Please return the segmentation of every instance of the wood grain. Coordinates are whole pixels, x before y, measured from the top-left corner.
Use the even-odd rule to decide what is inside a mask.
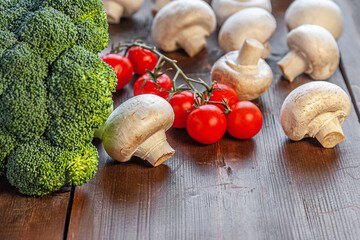
[[[39,198],[29,197],[19,194],[17,190],[13,187],[11,187],[5,177],[0,177],[0,239],[5,240],[13,240],[17,239],[26,240],[41,239],[48,240],[60,240],[64,238],[64,233],[68,203],[70,193],[68,192],[51,194],[45,197]]]
[[[345,77],[348,85],[354,98],[354,102],[359,110],[360,106],[360,81],[359,83],[360,70],[359,65],[360,67],[360,28],[359,30],[360,18],[358,12],[360,8],[360,2],[356,0],[335,0],[339,5],[343,12],[344,24],[343,28],[343,32],[341,36],[338,41],[339,46],[341,54],[341,66],[344,72]],[[358,110],[358,114],[360,118],[360,114]]]
[[[267,61],[274,72],[274,79],[269,91],[254,102],[260,107],[264,115],[264,125],[260,133],[252,139],[244,141],[237,140],[228,135],[215,144],[207,146],[199,144],[190,138],[184,129],[170,129],[167,134],[170,145],[177,151],[173,158],[157,168],[153,168],[141,159],[133,158],[129,163],[117,163],[106,154],[100,141],[94,141],[99,150],[100,158],[99,172],[90,182],[80,187],[76,187],[67,235],[68,239],[296,239],[359,239],[360,233],[360,147],[360,131],[358,119],[353,108],[350,116],[343,125],[345,141],[333,149],[323,149],[316,140],[308,139],[298,142],[292,142],[283,133],[279,118],[281,103],[293,89],[311,80],[305,76],[300,76],[292,84],[282,78],[276,62],[287,53],[284,13],[291,0],[273,0],[273,12],[279,26],[270,42],[274,51]],[[0,239],[63,239],[70,192],[59,193],[40,198],[31,198],[20,195],[3,177],[0,181]],[[355,13],[360,10],[360,4],[355,0],[336,0],[344,12],[344,32],[339,41],[342,57],[343,71],[338,70],[329,80],[352,94],[354,103],[360,103],[359,68],[360,39],[358,26],[360,19]],[[152,45],[150,30],[152,20],[150,0],[145,0],[143,7],[133,18],[122,20],[121,24],[110,26],[110,33],[114,43],[141,39]],[[191,60],[182,50],[166,55],[177,60],[186,73],[193,77],[210,81],[209,72],[213,63],[222,55],[217,43],[217,32],[209,37],[207,48]],[[132,96],[132,88],[137,75],[130,84],[113,95],[116,107]],[[346,74],[346,80],[341,74]]]
[[[186,130],[172,129],[167,134],[170,143],[177,152],[172,159],[157,168],[153,168],[135,157],[130,163],[116,163],[106,155],[100,143],[101,166],[97,175],[90,183],[76,189],[68,236],[71,239],[358,239],[360,232],[360,165],[358,160],[360,139],[359,123],[354,110],[344,124],[345,142],[332,149],[324,149],[314,140],[291,142],[283,133],[279,119],[280,106],[290,91],[300,85],[310,81],[305,75],[290,83],[281,78],[276,62],[286,53],[286,29],[283,20],[284,12],[291,1],[277,0],[272,2],[275,16],[278,22],[278,28],[271,42],[273,49],[273,54],[268,60],[274,72],[274,80],[269,90],[254,103],[259,105],[264,114],[264,127],[258,136],[246,141],[236,140],[227,135],[218,143],[207,146],[196,143],[187,135]],[[167,55],[178,60],[185,72],[209,82],[209,71],[214,61],[221,56],[215,33],[209,39],[207,48],[193,59],[187,58],[182,50]],[[150,3],[146,2],[141,11],[131,20],[125,20],[120,25],[110,27],[113,41],[126,41],[140,37],[147,43],[152,43],[149,33],[151,18],[149,13]],[[131,85],[116,95],[115,102],[119,104],[132,96]],[[329,81],[337,84],[347,91],[346,83],[338,70]]]

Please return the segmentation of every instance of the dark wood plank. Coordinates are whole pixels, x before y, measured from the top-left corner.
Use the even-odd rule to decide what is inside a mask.
[[[347,83],[350,89],[353,96],[358,109],[360,108],[360,84],[359,80],[360,72],[360,31],[359,27],[360,23],[360,16],[358,13],[360,9],[360,2],[356,0],[335,0],[339,5],[343,11],[344,23],[343,33],[342,34],[338,41],[340,50],[341,52],[342,66],[344,73],[347,77]],[[359,117],[360,117],[359,111],[358,113]]]
[[[64,231],[66,219],[68,203],[70,195],[70,192],[51,194],[47,196],[40,198],[29,197],[19,194],[15,188],[11,187],[5,177],[0,177],[0,184],[0,239],[7,240],[19,239],[24,240],[43,239],[60,240],[64,238]]]
[[[306,140],[299,142],[290,142],[282,130],[279,118],[280,108],[283,101],[290,91],[311,80],[304,76],[291,83],[282,79],[276,63],[286,52],[286,30],[283,20],[284,12],[291,1],[273,0],[274,14],[278,22],[278,28],[272,40],[273,54],[268,60],[274,72],[274,81],[269,90],[256,101],[264,113],[264,125],[262,131],[255,138],[245,141],[236,140],[227,135],[218,143],[207,146],[196,143],[187,135],[186,130],[172,129],[167,134],[170,143],[177,151],[174,157],[163,165],[153,169],[136,157],[129,163],[116,163],[105,154],[100,142],[98,143],[101,159],[101,166],[95,178],[87,184],[76,188],[69,229],[69,239],[240,239],[358,239],[360,232],[360,188],[359,184],[360,174],[359,154],[360,134],[359,124],[354,110],[344,124],[345,142],[332,149],[324,149],[314,140]],[[209,81],[209,70],[216,59],[221,56],[215,33],[210,38],[206,49],[194,59],[187,58],[181,50],[167,55],[179,60],[186,73]],[[112,26],[111,31],[114,41],[125,41],[132,38],[128,32],[130,21],[135,35],[145,29],[138,28],[151,21],[150,9],[147,1],[141,12],[128,22],[124,21],[118,26]],[[132,85],[115,95],[117,105],[132,96]],[[338,84],[347,91],[342,74],[338,71],[329,81]],[[143,40],[151,44],[151,38],[145,34]]]

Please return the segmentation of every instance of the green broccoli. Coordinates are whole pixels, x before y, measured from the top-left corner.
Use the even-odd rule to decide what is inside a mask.
[[[90,180],[97,170],[98,159],[97,150],[91,143],[95,129],[102,125],[109,115],[112,104],[112,94],[115,90],[116,76],[113,70],[96,55],[107,46],[108,38],[106,16],[100,0],[0,0],[0,75],[0,175],[5,173],[10,183],[23,194],[41,196],[60,189],[64,184],[80,185]],[[92,23],[93,29],[82,29],[83,22]]]
[[[47,93],[44,80],[47,75],[47,63],[32,51],[31,51],[27,43],[21,42],[11,49],[7,50],[5,55],[0,61],[1,81],[4,85],[3,88],[4,90],[0,98],[0,125],[4,127],[19,140],[25,141],[40,137],[44,133],[48,121],[47,104]]]
[[[55,144],[64,147],[71,148],[75,147],[77,143],[85,143],[90,141],[93,136],[93,130],[104,122],[110,113],[106,110],[112,105],[112,94],[111,90],[116,86],[113,81],[107,81],[113,77],[110,65],[106,64],[95,55],[81,47],[75,47],[64,52],[53,65],[50,76],[47,81],[49,96],[49,109],[50,115],[53,120],[46,132],[47,137]]]
[[[66,182],[66,170],[68,159],[64,159],[61,149],[53,146],[47,141],[43,139],[40,139],[36,141],[30,141],[22,144],[13,151],[8,158],[6,175],[11,185],[17,187],[20,192],[24,194],[31,195],[41,196],[60,189]]]
[[[30,14],[26,18],[20,33],[20,40],[29,43],[36,53],[42,57],[50,63],[56,60],[60,53],[66,49],[74,45],[77,39],[77,33],[74,25],[71,21],[70,17],[52,8],[45,8]]]
[[[58,191],[63,186],[67,183],[74,185],[81,185],[91,179],[97,170],[98,156],[96,148],[90,144],[85,147],[81,147],[76,150],[70,151],[53,146],[48,140],[40,138],[39,140],[25,143],[21,145],[13,151],[8,158],[7,169],[7,177],[12,185],[18,188],[21,193],[29,195],[42,196],[54,191]]]
[[[15,44],[16,44],[17,40],[16,36],[12,32],[6,31],[4,31],[0,30],[0,58],[1,58],[4,51],[9,48]],[[1,94],[1,88],[0,90],[0,96]]]
[[[97,53],[103,50],[108,45],[109,38],[107,30],[108,26],[107,20],[107,16],[103,8],[102,1],[96,0],[45,0],[42,6],[49,6],[54,8],[62,12],[71,17],[72,20],[76,27],[79,36],[77,40],[76,44],[84,47],[92,52]]]
[[[67,165],[66,172],[67,181],[72,185],[81,185],[89,181],[95,174],[97,170],[98,160],[98,153],[96,148],[90,143],[89,143],[83,147],[78,148],[72,151],[67,151],[66,157],[69,161]]]
[[[5,172],[5,161],[7,157],[13,149],[17,146],[17,142],[15,138],[11,135],[7,133],[4,129],[0,129],[0,176],[4,174]]]

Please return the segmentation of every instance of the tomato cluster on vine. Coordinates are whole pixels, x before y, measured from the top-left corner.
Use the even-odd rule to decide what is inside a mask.
[[[128,54],[128,58],[119,54],[110,54],[101,58],[115,69],[118,79],[118,83],[117,90],[123,88],[131,79],[134,72],[141,75],[136,81],[134,85],[134,95],[147,94],[154,94],[168,100],[174,111],[175,117],[173,128],[186,128],[190,136],[195,140],[204,144],[213,144],[222,138],[226,131],[232,136],[239,139],[248,139],[253,137],[261,130],[263,123],[263,117],[261,111],[254,103],[247,101],[239,101],[237,94],[231,87],[220,83],[214,83],[210,86],[200,79],[196,80],[187,77],[177,65],[175,60],[170,59],[160,53],[153,48],[147,49],[132,45],[125,50]],[[177,71],[173,80],[166,74],[160,71],[164,64],[163,59],[169,62],[175,67]],[[181,74],[187,86],[176,87],[176,79]],[[201,93],[194,87],[194,84],[199,84],[207,89]],[[160,56],[159,60],[156,55]]]

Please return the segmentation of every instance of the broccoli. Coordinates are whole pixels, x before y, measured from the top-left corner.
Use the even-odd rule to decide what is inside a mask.
[[[0,30],[0,59],[4,51],[14,45],[17,41],[15,34],[12,34],[14,33],[8,31],[4,31]],[[0,90],[0,95],[1,93],[1,88]]]
[[[45,8],[32,14],[29,14],[23,25],[20,35],[20,40],[28,43],[37,53],[39,55],[49,62],[54,62],[61,52],[70,47],[73,46],[77,39],[77,33],[74,25],[71,21],[70,17],[52,8]],[[52,28],[52,32],[48,30]]]
[[[116,76],[112,68],[104,62],[96,55],[106,47],[108,40],[106,14],[103,9],[102,2],[98,0],[0,0],[0,75],[0,175],[5,173],[11,185],[15,186],[21,193],[36,196],[42,196],[58,190],[66,184],[79,185],[86,183],[93,177],[97,169],[98,159],[97,150],[91,143],[95,129],[102,125],[111,112],[112,97],[116,84]]]
[[[94,175],[97,169],[98,160],[98,156],[96,148],[90,144],[90,145],[71,151],[54,146],[50,142],[42,138],[36,141],[28,142],[19,146],[12,152],[8,158],[7,169],[7,177],[10,183],[18,188],[21,193],[29,195],[42,196],[54,191],[58,190],[67,183],[74,185],[80,185],[90,180]]]

